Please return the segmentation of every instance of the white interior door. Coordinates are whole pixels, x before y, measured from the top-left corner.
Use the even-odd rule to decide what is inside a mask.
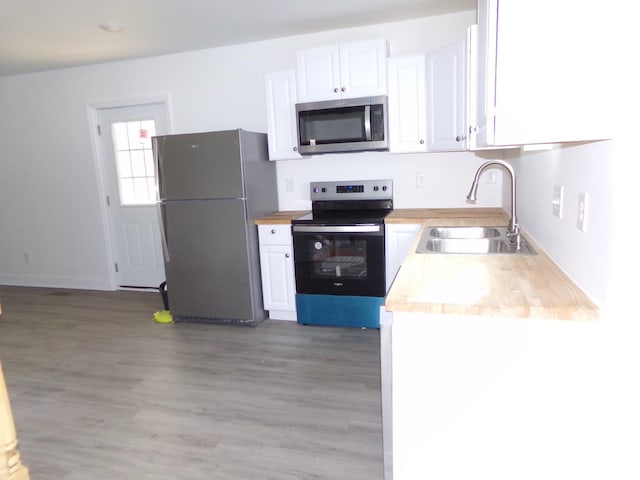
[[[160,232],[160,219],[157,205],[156,170],[151,143],[152,136],[167,134],[166,110],[163,102],[143,105],[99,109],[98,114],[102,168],[104,175],[105,189],[116,281],[118,288],[139,287],[158,287],[165,279],[164,265]]]

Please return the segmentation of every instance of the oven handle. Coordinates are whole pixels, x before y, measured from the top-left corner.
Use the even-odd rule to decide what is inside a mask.
[[[293,232],[316,233],[346,233],[379,232],[381,231],[381,225],[361,225],[339,226],[329,226],[307,225],[293,225]]]

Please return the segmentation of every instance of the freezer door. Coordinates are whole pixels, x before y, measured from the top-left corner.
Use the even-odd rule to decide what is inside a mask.
[[[155,137],[153,142],[158,170],[158,183],[160,200],[168,200],[222,198],[245,198],[245,192],[243,186],[242,164],[240,156],[239,130],[175,135]]]
[[[163,207],[169,260],[166,264],[167,287],[170,310],[174,317],[192,317],[196,319],[238,320],[244,322],[260,321],[265,318],[262,305],[259,272],[254,272],[253,259],[258,253],[252,251],[248,235],[256,233],[246,227],[246,204],[244,200],[203,200],[199,201],[180,201],[164,202]]]

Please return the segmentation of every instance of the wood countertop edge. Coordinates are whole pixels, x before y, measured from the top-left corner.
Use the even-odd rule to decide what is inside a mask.
[[[310,211],[308,210],[301,210],[299,211],[278,211],[266,216],[255,219],[254,223],[255,225],[276,224],[290,224],[292,220],[299,217],[304,215]]]

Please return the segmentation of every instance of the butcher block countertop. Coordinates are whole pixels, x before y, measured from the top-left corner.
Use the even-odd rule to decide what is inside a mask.
[[[306,210],[304,211],[283,211],[275,212],[267,216],[256,219],[254,223],[257,225],[272,224],[290,224],[292,220],[299,217],[304,215],[310,211]]]
[[[536,251],[538,255],[467,255],[445,254],[416,254],[415,248],[426,226],[507,226],[509,217],[502,209],[482,208],[463,208],[458,209],[397,209],[384,221],[388,224],[421,223],[422,227],[416,236],[415,242],[396,277],[385,301],[386,310],[393,312],[419,312],[433,314],[445,314],[576,320],[593,320],[598,318],[598,308],[544,252],[524,231],[523,235]]]

